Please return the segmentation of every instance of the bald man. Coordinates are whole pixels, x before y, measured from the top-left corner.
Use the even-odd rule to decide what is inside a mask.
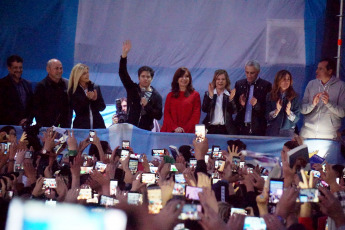
[[[56,59],[52,59],[48,61],[46,68],[48,75],[41,81],[37,85],[35,89],[34,96],[34,106],[36,122],[44,127],[59,126],[65,128],[70,128],[71,124],[71,115],[69,109],[67,90],[68,86],[68,79],[62,78],[63,70],[62,63]]]

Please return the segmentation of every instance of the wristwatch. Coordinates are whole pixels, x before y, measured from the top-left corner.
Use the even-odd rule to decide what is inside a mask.
[[[42,152],[42,154],[47,154],[51,152],[49,151],[48,151],[45,149],[43,149]]]

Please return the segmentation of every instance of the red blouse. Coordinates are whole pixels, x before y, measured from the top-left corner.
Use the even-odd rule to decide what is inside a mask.
[[[185,133],[195,133],[195,125],[199,123],[200,117],[201,111],[200,113],[201,105],[200,96],[198,92],[194,90],[188,97],[185,97],[184,92],[180,91],[178,98],[173,97],[173,93],[171,91],[167,96],[164,111],[164,116],[163,125],[160,132],[173,132],[178,126],[184,129]]]

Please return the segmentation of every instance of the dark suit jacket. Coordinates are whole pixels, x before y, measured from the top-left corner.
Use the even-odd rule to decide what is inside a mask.
[[[59,126],[59,125],[63,128],[71,128],[71,121],[72,117],[69,110],[68,96],[67,93],[68,84],[68,80],[63,78],[57,83],[53,82],[48,76],[39,82],[36,86],[34,94],[34,111],[37,123],[44,127]]]
[[[257,104],[253,107],[252,111],[252,115],[251,124],[252,135],[260,135],[264,136],[266,131],[267,122],[265,117],[266,107],[266,95],[271,91],[272,87],[271,83],[263,79],[259,78],[254,82],[254,91],[253,95],[257,100]],[[239,98],[243,93],[247,99],[249,94],[250,89],[250,85],[248,83],[246,78],[241,80],[237,81],[235,85],[236,91],[235,99],[237,111],[237,115],[235,120],[238,126],[239,130],[244,129],[244,122],[246,106],[242,106],[239,102]]]
[[[82,87],[78,86],[73,94],[69,91],[70,109],[75,111],[76,115],[73,124],[73,128],[86,129],[95,129],[106,128],[105,124],[100,112],[104,110],[106,106],[103,99],[99,86],[93,86],[94,89],[97,90],[97,99],[94,101],[88,99]],[[92,112],[93,122],[93,127],[90,126],[90,108]]]
[[[0,80],[0,125],[19,125],[20,121],[26,117],[31,124],[32,116],[32,103],[33,97],[32,86],[30,82],[22,78],[23,86],[27,96],[26,105],[23,105],[19,95],[13,81],[9,75]]]
[[[236,106],[234,100],[233,101],[229,101],[229,97],[225,95],[223,95],[223,101],[222,105],[223,113],[225,124],[228,134],[232,135],[236,135],[237,133],[237,129],[232,117],[232,115],[236,113]],[[208,128],[213,117],[217,99],[217,94],[214,94],[213,98],[211,99],[208,94],[208,92],[205,92],[205,93],[202,106],[202,111],[206,113],[208,113],[203,121],[204,125],[205,124],[206,128]]]

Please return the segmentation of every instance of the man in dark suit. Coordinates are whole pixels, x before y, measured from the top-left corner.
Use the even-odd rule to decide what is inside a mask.
[[[69,109],[69,105],[67,92],[68,84],[68,80],[62,77],[63,72],[63,68],[62,63],[56,59],[52,59],[48,61],[46,68],[48,74],[44,79],[37,83],[34,93],[34,112],[37,123],[42,126],[46,127],[55,126],[59,126],[65,128],[71,128],[71,123],[72,115]]]
[[[258,62],[254,60],[246,62],[245,69],[246,79],[243,79],[236,82],[235,87],[236,90],[235,99],[237,111],[236,122],[240,135],[260,135],[264,136],[265,134],[267,123],[265,116],[266,104],[266,97],[267,93],[271,91],[272,87],[271,83],[258,77],[260,70],[260,66]]]
[[[31,124],[32,118],[32,101],[33,95],[32,86],[30,82],[22,78],[23,68],[23,59],[17,55],[13,55],[7,58],[7,66],[9,74],[5,77],[0,80],[0,125],[22,125],[26,123]]]

